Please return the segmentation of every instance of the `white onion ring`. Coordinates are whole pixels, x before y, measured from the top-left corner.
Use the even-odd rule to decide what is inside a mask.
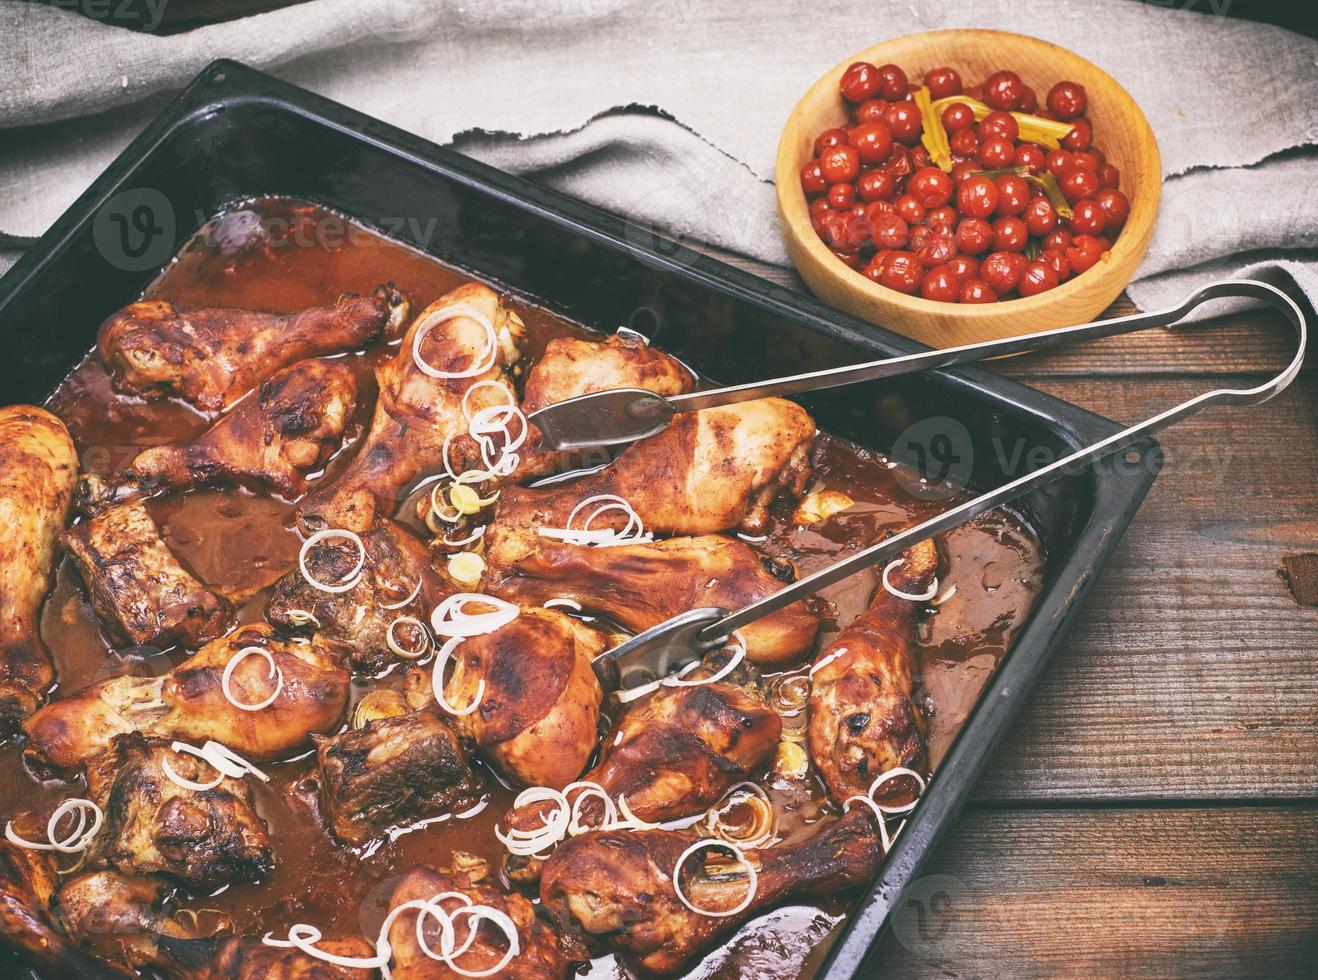
[[[204,783],[193,781],[180,776],[170,765],[168,759],[162,759],[161,764],[162,769],[167,777],[182,788],[198,792],[207,792],[219,786],[223,781],[225,777],[223,773],[218,771],[216,777],[211,781]]]
[[[853,796],[843,802],[843,812],[849,811],[851,803],[858,802],[867,806],[875,815],[884,853],[888,853],[905,823],[904,819],[890,836],[887,829],[887,821],[888,815],[904,814],[913,809],[927,787],[926,780],[918,772],[906,767],[894,767],[879,775],[871,784],[866,794]],[[915,779],[919,787],[919,791],[915,800],[899,807],[885,806],[877,803],[873,798],[880,786],[891,779],[899,777],[909,777]]]
[[[356,586],[367,557],[365,545],[356,533],[348,530],[332,528],[328,528],[316,532],[304,542],[299,554],[299,568],[305,580],[315,588],[330,594],[338,594],[348,591]],[[359,551],[359,558],[353,569],[340,584],[328,585],[314,578],[307,569],[306,560],[309,550],[317,543],[328,538],[344,538],[355,543]]]
[[[401,608],[411,603],[417,596],[421,590],[423,582],[423,577],[419,576],[416,585],[407,598],[399,602],[380,605],[381,609],[390,611]]]
[[[847,647],[841,647],[819,661],[810,668],[808,673],[811,678],[819,671],[822,670],[825,666],[848,652]]]
[[[255,775],[264,782],[269,782],[269,776],[244,758],[220,743],[210,739],[199,749],[187,743],[175,740],[171,745],[172,751],[192,755],[205,761],[222,774],[230,778],[241,778],[249,773]]]
[[[104,824],[104,815],[100,807],[93,801],[83,798],[72,798],[62,802],[53,812],[47,822],[47,844],[25,840],[13,830],[12,821],[7,821],[4,834],[6,840],[17,846],[32,850],[53,851],[71,854],[85,851]],[[57,838],[58,825],[65,815],[77,810],[77,822],[65,836]],[[87,814],[89,810],[93,815],[91,826],[87,827]]]
[[[237,708],[247,711],[256,711],[264,709],[273,703],[282,691],[284,680],[282,669],[277,666],[271,652],[263,647],[247,646],[237,651],[230,659],[223,672],[221,680],[221,688],[225,698]],[[230,689],[233,673],[238,663],[251,654],[262,656],[270,666],[268,677],[276,680],[274,691],[264,700],[255,704],[241,702],[235,698]]]
[[[561,607],[572,609],[577,612],[581,612],[584,609],[580,603],[572,599],[564,597],[555,597],[547,600],[543,602],[542,607],[548,609],[548,608]]]
[[[636,687],[618,691],[614,695],[620,704],[627,704],[659,689],[662,685],[662,680],[656,680]]]
[[[683,852],[676,863],[672,876],[673,888],[679,899],[686,907],[699,914],[711,917],[728,917],[738,914],[749,906],[756,893],[758,885],[758,875],[753,865],[748,861],[740,848],[735,845],[721,840],[704,839],[695,842]],[[720,848],[732,851],[747,870],[749,881],[748,891],[743,900],[734,908],[726,911],[711,911],[697,907],[686,897],[682,890],[680,877],[682,868],[687,858],[696,851],[710,848]]]
[[[457,541],[452,541],[446,534],[442,539],[443,543],[451,547],[460,548],[472,543],[477,540],[484,534],[486,527],[482,525],[465,538]]]
[[[462,709],[456,709],[445,698],[443,674],[454,648],[462,642],[465,637],[455,636],[445,642],[436,656],[432,674],[432,690],[436,701],[446,712],[457,717],[463,717],[475,711],[483,696],[485,689],[485,678],[480,678],[476,692],[470,704]]]
[[[491,633],[510,623],[520,615],[519,606],[498,598],[479,593],[457,593],[445,599],[436,607],[431,616],[432,631],[439,636],[464,638]],[[495,607],[493,612],[473,614],[464,613],[461,608],[469,603],[479,603]]]
[[[739,631],[734,631],[733,638],[738,641],[733,654],[727,663],[714,674],[707,678],[694,681],[687,681],[682,679],[685,675],[695,669],[703,661],[694,661],[684,667],[674,675],[664,678],[662,683],[666,686],[679,687],[704,686],[721,680],[732,672],[746,655],[746,646],[744,638]]]
[[[625,498],[610,494],[602,494],[589,497],[579,502],[570,513],[563,528],[537,528],[538,535],[577,545],[592,545],[598,547],[610,547],[653,540],[653,536],[645,532],[640,516]],[[628,519],[622,530],[610,528],[591,531],[591,523],[601,515],[612,511],[621,511]],[[573,528],[574,522],[583,509],[593,504],[599,504],[586,518],[581,528]]]
[[[450,916],[450,922],[459,915],[475,916],[476,920],[471,926],[467,942],[462,949],[441,957],[444,963],[453,971],[467,977],[477,978],[490,976],[499,972],[516,956],[520,954],[520,937],[516,926],[508,915],[500,910],[487,905],[468,905],[455,910]],[[485,970],[471,971],[457,965],[452,959],[468,949],[476,934],[481,919],[491,922],[503,930],[509,941],[508,948],[502,958],[493,966]],[[446,934],[441,932],[441,948]]]
[[[618,808],[622,818],[616,829],[627,829],[636,830],[657,829],[659,824],[647,822],[635,816],[626,801],[625,794],[620,794],[618,798]]]
[[[469,386],[463,395],[460,405],[460,409],[465,420],[471,422],[473,416],[468,401],[472,393],[485,388],[495,388],[509,399],[501,405],[516,407],[516,398],[508,385],[501,380],[493,379],[484,379]]]
[[[724,792],[719,801],[706,812],[708,830],[717,837],[720,817],[741,801],[734,800],[735,794],[745,792],[760,799],[768,808],[771,815],[776,816],[771,799],[765,789],[758,784],[750,781],[744,781],[734,785]],[[720,839],[749,850],[758,848],[771,839],[777,830],[772,821],[767,830],[752,840],[738,842],[728,841],[724,836]]]
[[[580,790],[575,800],[572,801],[567,832],[568,836],[577,836],[591,829],[609,829],[616,824],[618,817],[617,808],[602,786],[590,781],[579,781],[568,785],[563,791],[564,799],[574,789]],[[605,810],[604,820],[598,828],[589,828],[579,824],[580,810],[583,801],[593,796],[603,801]]]
[[[543,825],[538,830],[526,831],[512,828],[505,834],[495,824],[494,833],[496,837],[513,855],[543,857],[545,850],[564,839],[571,817],[571,808],[562,792],[546,787],[531,787],[520,793],[513,803],[513,809],[544,802],[553,803],[555,808],[548,814],[541,814]]]
[[[484,373],[494,366],[498,351],[498,339],[492,322],[480,311],[465,303],[456,303],[442,308],[429,314],[424,322],[415,329],[412,351],[413,360],[419,370],[430,377],[440,379],[452,379],[473,377]],[[423,360],[420,349],[425,338],[434,327],[463,315],[475,321],[486,331],[485,343],[479,354],[474,357],[472,365],[461,371],[450,372],[437,370]]]
[[[398,656],[408,660],[419,660],[432,650],[433,644],[423,622],[413,617],[407,616],[401,616],[391,621],[386,631],[386,643],[392,652]],[[425,642],[424,648],[418,651],[407,650],[400,645],[394,636],[394,629],[401,623],[414,625],[421,633]]]
[[[889,574],[891,570],[903,564],[904,558],[899,558],[885,566],[882,575],[882,584],[885,590],[895,597],[910,601],[921,602],[931,600],[937,595],[939,588],[938,577],[934,577],[927,592],[923,594],[916,594],[904,592],[891,585],[889,581]]]

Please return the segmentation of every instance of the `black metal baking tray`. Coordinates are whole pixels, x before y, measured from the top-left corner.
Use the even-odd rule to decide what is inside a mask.
[[[288,195],[320,203],[588,325],[631,324],[714,380],[731,383],[917,350],[920,346],[666,239],[650,230],[494,169],[232,61],[211,64],[103,173],[0,282],[0,387],[4,402],[40,402],[91,346],[102,318],[133,299],[192,232],[231,203],[259,196]],[[970,793],[977,776],[1056,648],[1075,610],[1156,476],[1162,456],[1152,440],[1115,462],[1069,476],[1024,500],[1020,506],[1041,533],[1049,556],[1046,581],[1034,612],[941,766],[872,886],[858,903],[818,974],[829,979],[866,976],[891,913]],[[1113,422],[985,371],[959,370],[853,387],[807,401],[823,427],[904,458],[923,450],[927,467],[959,467],[972,486],[991,486],[1117,430]]]

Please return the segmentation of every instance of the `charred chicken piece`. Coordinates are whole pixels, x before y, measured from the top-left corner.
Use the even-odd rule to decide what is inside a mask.
[[[308,359],[283,370],[264,382],[193,442],[158,445],[138,453],[127,470],[108,481],[84,477],[80,507],[86,513],[96,513],[110,503],[142,496],[156,490],[182,490],[206,484],[236,484],[256,490],[269,490],[291,500],[306,492],[308,475],[321,469],[332,452],[339,446],[357,403],[357,382],[352,368],[346,362]]]
[[[97,347],[119,391],[151,398],[178,396],[206,413],[223,409],[284,367],[304,359],[357,349],[383,332],[391,336],[408,314],[407,300],[390,285],[379,287],[372,296],[343,295],[333,304],[285,314],[233,309],[187,307],[161,300],[146,300],[130,305],[110,316],[100,327]]]
[[[334,835],[345,843],[358,847],[392,827],[466,808],[480,795],[460,738],[434,710],[420,710],[398,716],[377,718],[358,730],[351,730],[326,738],[316,738],[320,808]]]
[[[53,670],[38,636],[38,617],[49,588],[58,539],[68,516],[79,467],[74,443],[63,423],[52,414],[35,406],[0,407],[0,520],[5,532],[0,538],[0,734],[8,733],[35,710],[53,681]]]
[[[234,610],[226,600],[210,592],[179,564],[142,501],[129,501],[113,507],[65,532],[61,540],[81,573],[91,601],[107,629],[118,642],[135,645],[178,642],[193,648],[224,633],[234,623]]]
[[[691,372],[676,359],[651,347],[640,336],[617,333],[602,341],[568,337],[557,337],[549,341],[541,358],[528,374],[521,408],[527,415],[558,402],[588,394],[618,388],[639,388],[669,397],[693,390],[695,379]],[[545,451],[540,448],[540,433],[532,425],[515,476],[520,482],[584,465],[588,461],[581,453]]]
[[[686,610],[704,607],[740,608],[780,590],[785,584],[766,569],[760,555],[744,542],[716,534],[606,547],[568,544],[541,537],[539,547],[509,567],[493,570],[485,586],[494,594],[523,603],[542,602],[552,597],[571,598],[592,613],[605,615],[631,632],[640,632]],[[765,665],[784,662],[804,654],[814,641],[821,622],[805,601],[799,600],[741,629],[749,659]]]
[[[274,869],[273,854],[265,823],[255,812],[251,789],[243,780],[224,778],[213,788],[203,791],[183,787],[165,774],[166,763],[180,778],[205,786],[220,774],[192,755],[173,752],[167,739],[132,733],[115,737],[109,750],[86,765],[89,796],[105,813],[105,823],[88,850],[89,867],[104,863],[121,872],[136,874],[163,873],[189,887],[208,890],[235,882],[260,881]]]
[[[748,907],[732,915],[717,917],[694,912],[679,900],[672,882],[680,855],[700,837],[681,831],[593,831],[565,841],[546,861],[540,888],[541,900],[551,915],[563,915],[590,936],[605,939],[610,947],[631,957],[641,968],[658,974],[679,971],[689,959],[754,916],[790,897],[827,896],[869,881],[877,871],[883,851],[868,812],[858,807],[797,845],[746,851],[747,860],[757,869],[758,883]],[[749,876],[734,873],[735,860],[727,872],[709,872],[714,852],[707,850],[691,855],[681,869],[682,891],[695,907],[724,913],[737,907],[747,895]]]
[[[281,639],[265,624],[246,626],[208,645],[163,676],[143,678],[124,676],[95,684],[43,708],[24,723],[29,752],[53,766],[67,769],[84,763],[109,748],[115,736],[135,731],[200,744],[213,739],[252,761],[276,759],[308,746],[311,734],[333,731],[342,721],[350,686],[350,675],[336,652],[317,639],[300,642]],[[283,680],[277,697],[266,707],[251,711],[237,707],[222,691],[223,672],[231,659],[250,646],[270,654],[279,676],[271,678],[269,664],[262,655],[248,654],[232,672],[229,688],[234,698],[245,704],[259,704],[269,697],[279,677]]]
[[[325,643],[343,651],[355,671],[373,675],[398,659],[386,643],[389,625],[401,616],[425,621],[431,611],[450,591],[432,567],[433,554],[420,540],[392,520],[382,519],[376,527],[360,536],[367,555],[357,585],[343,592],[329,593],[312,585],[297,567],[278,581],[265,608],[266,619],[287,634],[309,636],[314,632]],[[317,581],[330,585],[345,584],[361,557],[361,550],[349,539],[334,536],[323,538],[307,551],[306,568]],[[405,623],[394,629],[394,640],[405,650],[420,650],[429,640],[413,625]],[[421,589],[413,595],[419,581]]]
[[[479,283],[467,283],[447,293],[416,317],[404,336],[399,352],[376,369],[379,392],[370,431],[347,470],[334,484],[310,496],[300,508],[301,517],[320,517],[330,526],[364,533],[382,517],[392,516],[411,485],[420,477],[445,471],[445,446],[448,442],[448,463],[456,475],[473,468],[484,469],[479,444],[470,436],[462,399],[470,392],[465,405],[469,415],[496,405],[517,402],[510,380],[511,368],[519,361],[526,337],[524,325],[493,290]],[[417,363],[417,356],[434,371],[459,374],[485,364],[489,367],[468,377],[435,377],[425,373]],[[493,339],[482,321],[488,321]]]
[[[866,793],[875,778],[892,767],[913,767],[921,755],[924,739],[922,718],[912,699],[916,639],[915,626],[923,604],[896,596],[880,586],[868,609],[820,653],[812,682],[809,706],[809,746],[812,759],[835,802]],[[936,575],[938,556],[933,540],[926,540],[906,551],[901,563],[892,569],[887,579],[896,590],[917,595],[926,591]]]
[[[391,910],[409,901],[428,901],[448,891],[465,894],[473,904],[488,906],[506,914],[517,928],[519,951],[496,975],[504,980],[560,980],[568,975],[569,962],[560,951],[556,931],[538,916],[534,905],[520,894],[502,892],[480,881],[488,876],[488,866],[478,861],[468,861],[466,869],[453,868],[445,873],[420,866],[401,878],[390,899]],[[390,929],[389,938],[393,953],[391,972],[395,980],[457,980],[463,975],[422,951],[417,938],[417,912],[401,912]],[[506,933],[482,921],[469,948],[453,960],[461,969],[477,973],[490,970],[503,960],[508,949]],[[439,924],[432,917],[427,919],[422,932],[429,949],[440,950]],[[458,947],[467,942],[469,918],[457,917],[455,932]],[[456,898],[440,903],[451,912],[461,904]]]
[[[781,489],[799,495],[810,473],[809,451],[816,431],[813,419],[798,405],[775,397],[677,415],[664,432],[633,444],[605,469],[570,483],[542,489],[508,488],[503,492],[486,538],[488,562],[496,569],[508,569],[543,545],[540,528],[564,528],[574,508],[585,499],[601,495],[620,496],[632,506],[647,531],[688,535],[713,533],[739,527],[756,534],[765,527],[768,506]],[[626,520],[619,515],[602,515],[593,527],[621,526]]]
[[[620,718],[615,734],[604,742],[602,760],[582,778],[599,785],[614,801],[624,796],[629,811],[642,821],[657,823],[697,813],[715,804],[732,785],[752,777],[772,757],[781,733],[781,719],[766,701],[758,671],[742,663],[721,681],[690,687],[663,687],[647,700],[635,702]],[[544,804],[530,803],[511,811],[504,819],[505,826],[530,832],[544,825],[548,811]],[[522,884],[533,883],[539,877],[542,859],[510,855],[504,864],[511,879]],[[694,681],[711,677],[727,663],[728,653],[714,652],[685,678]],[[602,815],[599,798],[590,796],[581,804],[581,818],[586,827],[597,823]]]
[[[448,701],[462,709],[481,694],[475,712],[455,717],[454,724],[509,776],[524,783],[560,788],[574,780],[587,765],[598,741],[599,710],[603,694],[590,662],[606,646],[603,634],[553,609],[526,608],[510,623],[493,632],[464,640],[455,650],[456,667],[444,690]]]

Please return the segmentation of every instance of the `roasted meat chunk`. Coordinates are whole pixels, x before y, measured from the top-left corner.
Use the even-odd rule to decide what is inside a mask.
[[[392,827],[467,808],[480,796],[459,736],[436,712],[426,709],[392,717],[376,718],[360,729],[316,739],[320,806],[329,827],[338,839],[350,845],[362,845]]]
[[[50,586],[58,539],[68,516],[79,467],[74,443],[62,421],[41,408],[20,405],[0,408],[0,524],[5,528],[0,540],[0,734],[9,732],[42,701],[55,676],[38,634],[38,616]]]
[[[143,502],[130,501],[115,506],[65,532],[61,541],[80,571],[92,603],[111,635],[118,641],[134,645],[179,643],[192,648],[223,634],[234,622],[234,611],[226,600],[213,594],[182,567],[169,548]]]
[[[915,626],[923,604],[897,595],[880,586],[868,609],[819,654],[811,681],[809,708],[809,746],[813,762],[834,800],[840,802],[854,795],[865,795],[875,778],[893,767],[912,767],[920,757],[924,742],[923,719],[912,699],[916,646]],[[896,591],[917,595],[925,593],[937,572],[938,554],[933,540],[927,540],[906,551],[900,563],[891,569],[888,580]]]
[[[375,525],[380,517],[391,517],[414,482],[421,477],[445,472],[445,452],[454,475],[483,466],[481,447],[469,433],[470,417],[485,408],[517,402],[511,382],[511,368],[520,360],[525,339],[525,325],[494,291],[479,283],[467,283],[447,293],[417,316],[405,334],[399,351],[375,370],[379,392],[370,429],[348,468],[333,484],[307,498],[299,509],[303,518],[319,517],[328,525],[362,533]]]
[[[391,910],[412,901],[430,901],[449,892],[439,904],[450,913],[461,905],[455,894],[465,895],[470,903],[491,908],[508,916],[517,932],[518,953],[508,956],[508,934],[481,919],[470,943],[452,961],[466,973],[460,973],[423,951],[418,939],[418,918],[422,911],[405,911],[396,918],[387,935],[394,955],[390,973],[397,980],[453,980],[473,974],[496,975],[504,980],[561,980],[567,976],[570,964],[560,950],[556,931],[538,915],[534,904],[518,893],[504,893],[483,881],[489,876],[488,865],[468,859],[464,868],[443,872],[422,867],[412,870],[397,883],[390,901]],[[430,950],[441,949],[438,922],[430,916],[421,923],[421,934]],[[457,946],[466,945],[469,925],[463,917],[456,917]]]
[[[193,755],[172,751],[169,740],[132,733],[115,737],[109,750],[88,763],[86,772],[89,796],[105,813],[105,824],[96,836],[86,856],[90,868],[102,862],[121,872],[135,874],[162,873],[192,888],[207,889],[242,881],[260,881],[274,869],[274,858],[265,823],[255,812],[251,789],[243,780],[224,777]],[[209,785],[218,777],[219,783],[203,791],[183,786],[166,775],[166,765],[182,779],[198,785]]]
[[[542,538],[538,548],[510,566],[492,570],[485,585],[493,594],[523,603],[543,602],[553,597],[575,600],[588,612],[608,617],[631,632],[640,632],[684,611],[704,607],[740,608],[780,590],[785,583],[767,570],[761,557],[747,543],[720,535],[704,535],[605,547],[573,544]],[[809,650],[821,624],[807,602],[799,600],[741,629],[750,660],[761,664],[786,662]]]
[[[687,832],[656,830],[595,830],[563,842],[546,861],[540,888],[541,901],[550,914],[572,922],[590,937],[598,937],[652,973],[675,973],[692,957],[757,914],[792,896],[834,896],[838,891],[868,882],[878,870],[883,851],[868,810],[858,807],[799,844],[746,851],[746,859],[757,869],[757,883],[751,900],[741,911],[726,915],[743,903],[750,885],[748,876],[727,871],[711,872],[711,849],[692,853],[679,869],[682,891],[693,905],[719,914],[706,915],[690,910],[678,897],[673,882],[679,878],[678,859],[699,837]]]
[[[537,550],[544,543],[543,529],[565,529],[574,509],[590,498],[617,497],[628,503],[646,531],[690,535],[713,533],[739,527],[757,534],[765,526],[768,506],[780,491],[800,494],[810,473],[809,451],[815,435],[815,421],[798,405],[775,397],[677,415],[665,431],[633,444],[607,467],[569,483],[538,489],[515,487],[504,489],[486,537],[488,562],[497,571],[507,569]],[[629,518],[617,511],[601,514],[591,529],[621,528]]]
[[[206,484],[233,484],[276,493],[290,500],[306,493],[308,476],[321,469],[333,451],[339,447],[357,402],[357,381],[351,366],[342,361],[310,359],[293,364],[264,382],[192,442],[157,445],[139,452],[125,471],[107,479],[84,477],[80,507],[86,513],[95,513],[111,503],[162,490],[183,490]]]
[[[100,327],[97,346],[118,390],[148,398],[175,396],[208,413],[225,408],[281,369],[302,359],[353,350],[401,322],[408,313],[407,300],[391,286],[380,286],[372,296],[345,295],[336,302],[286,315],[247,310],[186,307],[162,300],[145,300],[128,306],[110,316]]]
[[[110,747],[114,736],[135,731],[200,744],[213,739],[252,761],[276,759],[308,746],[311,734],[332,732],[341,722],[348,699],[351,678],[338,653],[316,639],[300,642],[279,638],[264,623],[243,627],[208,645],[163,676],[143,678],[124,676],[95,684],[42,708],[24,723],[29,752],[50,765],[67,769],[84,763]],[[263,707],[253,710],[241,708],[224,694],[224,673],[231,660],[247,650],[230,674],[229,690],[235,700],[245,705],[261,705],[277,687],[279,692]]]
[[[287,634],[309,636],[314,632],[322,641],[343,651],[356,671],[373,675],[398,659],[387,644],[388,629],[401,616],[423,622],[450,590],[432,568],[433,554],[416,536],[391,520],[382,519],[377,526],[359,536],[366,553],[355,585],[342,592],[328,592],[311,584],[298,567],[278,581],[265,608],[266,619]],[[362,550],[349,538],[332,535],[320,539],[307,550],[305,561],[308,573],[320,583],[335,586],[347,583],[362,556]],[[414,624],[403,623],[395,627],[394,641],[406,651],[422,650],[429,641]]]

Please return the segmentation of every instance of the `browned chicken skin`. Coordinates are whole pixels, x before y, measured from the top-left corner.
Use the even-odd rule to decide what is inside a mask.
[[[288,635],[310,636],[314,632],[324,642],[344,652],[355,671],[374,674],[398,660],[385,639],[391,622],[405,616],[424,622],[434,608],[450,591],[431,566],[433,555],[423,543],[403,527],[384,518],[376,527],[360,536],[367,555],[358,584],[344,592],[328,593],[311,585],[297,567],[278,581],[265,608],[266,619]],[[312,576],[324,584],[344,583],[362,554],[355,544],[345,538],[330,535],[315,544],[307,551],[306,564]],[[405,623],[394,629],[394,641],[406,650],[420,650],[427,641],[414,626]],[[422,587],[410,602],[405,602],[419,581]]]
[[[791,896],[832,896],[841,890],[868,882],[876,872],[883,852],[868,811],[858,808],[818,831],[800,844],[745,851],[747,859],[756,867],[759,882],[749,906],[737,914],[721,917],[703,915],[682,905],[671,882],[680,855],[700,837],[683,831],[641,830],[592,831],[565,842],[546,860],[540,887],[541,900],[552,916],[562,915],[590,936],[602,939],[645,969],[659,974],[678,971],[690,958],[755,915]],[[701,870],[711,850],[691,855],[682,867],[683,892],[695,906],[722,912],[735,908],[745,897],[749,880],[742,874],[705,875]]]
[[[502,892],[482,882],[488,875],[488,865],[474,860],[467,871],[456,869],[442,872],[423,867],[412,870],[398,882],[390,901],[391,910],[409,901],[426,901],[446,892],[462,892],[475,904],[490,906],[508,915],[517,929],[520,952],[496,974],[502,980],[560,980],[568,975],[569,963],[559,949],[558,938],[553,928],[538,916],[535,906],[520,894]],[[396,918],[388,934],[393,954],[391,972],[395,980],[459,980],[462,976],[441,961],[426,955],[417,943],[417,917],[421,912],[405,911]],[[470,948],[454,960],[463,969],[474,972],[489,970],[502,960],[507,950],[506,934],[482,922]],[[431,918],[424,933],[428,947],[440,950],[439,926]],[[467,941],[469,920],[459,916],[455,925],[455,937],[459,947]],[[461,903],[454,898],[441,903],[446,910],[455,910]]]
[[[785,584],[766,569],[760,556],[745,542],[719,535],[704,535],[609,547],[577,545],[541,538],[538,548],[508,568],[493,571],[484,586],[493,594],[523,603],[542,602],[555,597],[573,599],[590,613],[607,616],[629,631],[640,632],[684,611],[704,607],[740,608],[780,590]],[[799,600],[741,629],[749,660],[767,665],[787,661],[803,654],[814,641],[821,622],[805,601]]]
[[[370,430],[348,469],[331,486],[304,501],[299,514],[323,519],[329,526],[363,532],[373,526],[379,517],[392,516],[411,485],[421,477],[444,471],[444,443],[451,436],[448,461],[455,474],[483,466],[479,447],[468,433],[469,421],[463,413],[463,396],[480,382],[492,381],[505,390],[502,394],[489,384],[472,393],[466,405],[470,412],[516,400],[508,373],[520,358],[526,327],[493,290],[479,283],[467,283],[447,293],[417,316],[405,334],[398,353],[377,367],[378,395]],[[413,349],[417,333],[447,307],[463,304],[487,316],[497,335],[495,354],[488,370],[470,377],[436,378],[425,374],[414,361]],[[479,321],[463,314],[438,323],[425,335],[420,346],[421,359],[437,371],[460,372],[476,366],[490,339]]]
[[[168,777],[163,767],[166,763],[180,778],[205,785],[219,774],[207,764],[191,755],[172,751],[169,740],[132,733],[115,737],[109,750],[86,765],[89,798],[101,808],[106,820],[87,851],[87,867],[103,863],[121,872],[137,874],[163,873],[192,888],[209,889],[239,881],[260,881],[274,869],[274,860],[265,822],[255,813],[251,789],[243,780],[226,778],[213,788],[202,792],[179,785]]]
[[[668,397],[693,390],[695,379],[691,372],[676,359],[650,346],[640,338],[619,333],[600,341],[560,336],[549,341],[543,354],[527,377],[521,408],[527,415],[558,402],[587,394],[618,388],[640,388]],[[582,453],[545,451],[540,448],[540,433],[532,426],[526,442],[520,451],[521,461],[514,476],[520,482],[583,465],[589,461]]]
[[[317,738],[319,796],[322,813],[333,834],[343,842],[357,847],[395,826],[465,809],[475,802],[479,794],[463,747],[454,729],[433,710],[425,709],[401,715],[375,719],[360,730],[351,730],[326,738]]]
[[[631,813],[640,820],[657,823],[698,813],[717,802],[732,785],[752,777],[772,757],[781,733],[781,718],[766,702],[757,670],[742,664],[725,678],[707,685],[662,688],[651,697],[632,705],[622,716],[613,735],[605,740],[602,760],[581,779],[598,784],[614,801],[623,796]],[[531,803],[510,812],[503,821],[507,827],[530,831],[544,824],[545,804]],[[541,860],[510,855],[505,864],[511,879],[530,884],[539,875]],[[710,654],[686,679],[695,680],[710,676],[727,663],[727,653]],[[592,796],[580,806],[584,825],[597,823],[602,803]]]
[[[53,670],[38,636],[38,614],[49,590],[57,542],[68,515],[77,478],[78,463],[74,444],[64,424],[48,411],[30,406],[0,407],[0,523],[5,529],[0,538],[0,735],[10,731],[39,704],[53,680]]]
[[[29,752],[53,766],[67,769],[82,764],[109,747],[114,736],[134,731],[201,744],[210,738],[253,761],[278,759],[307,745],[312,734],[333,731],[342,720],[351,679],[338,654],[317,639],[301,642],[279,639],[267,625],[259,624],[239,628],[220,640],[214,641],[166,674],[156,678],[119,677],[90,686],[41,709],[24,723]],[[248,645],[268,650],[283,677],[283,687],[273,703],[257,711],[239,709],[225,697],[220,684],[227,662]],[[266,660],[250,654],[234,669],[230,689],[234,697],[247,704],[261,703],[274,688]]]
[[[880,585],[869,608],[820,653],[815,663],[822,664],[813,676],[809,707],[809,746],[813,762],[834,800],[840,802],[854,795],[865,795],[876,777],[894,767],[915,765],[924,747],[923,720],[912,699],[915,658],[915,625],[923,604],[893,595]],[[894,589],[916,595],[924,593],[936,575],[938,556],[933,540],[923,541],[904,553],[902,563],[891,570],[888,579]]]
[[[339,447],[357,402],[357,381],[347,362],[308,358],[272,376],[192,442],[154,446],[139,453],[124,472],[107,481],[84,479],[83,512],[93,513],[107,503],[159,490],[182,490],[205,484],[237,484],[256,490],[270,490],[290,500],[306,492],[308,476],[321,469],[333,451]]]
[[[151,398],[174,395],[207,412],[223,409],[284,367],[303,359],[358,349],[407,316],[407,300],[391,286],[381,286],[372,296],[345,295],[332,305],[311,308],[287,315],[243,310],[178,306],[168,301],[152,300],[137,302],[111,315],[100,327],[97,346],[118,390]]]
[[[470,704],[484,683],[479,705],[473,713],[454,717],[455,725],[512,778],[531,785],[564,786],[576,778],[587,765],[598,740],[599,710],[603,694],[590,663],[606,646],[603,634],[553,609],[524,608],[516,619],[496,631],[464,640],[454,651],[456,667],[444,690],[447,700],[458,709]]]
[[[542,489],[508,488],[503,492],[486,538],[488,560],[496,572],[509,568],[544,545],[539,528],[563,528],[576,505],[592,496],[613,495],[626,500],[640,517],[646,532],[702,535],[740,527],[756,532],[763,529],[768,504],[781,489],[799,495],[809,474],[809,452],[816,424],[800,406],[782,399],[773,398],[679,414],[664,432],[633,444],[605,469],[570,483]],[[603,515],[593,527],[608,527],[617,515]]]
[[[139,646],[151,642],[166,645],[178,641],[191,648],[223,634],[234,623],[234,611],[226,600],[213,594],[181,566],[169,548],[142,501],[129,501],[115,506],[65,532],[61,541],[80,571],[92,604],[115,640]]]

